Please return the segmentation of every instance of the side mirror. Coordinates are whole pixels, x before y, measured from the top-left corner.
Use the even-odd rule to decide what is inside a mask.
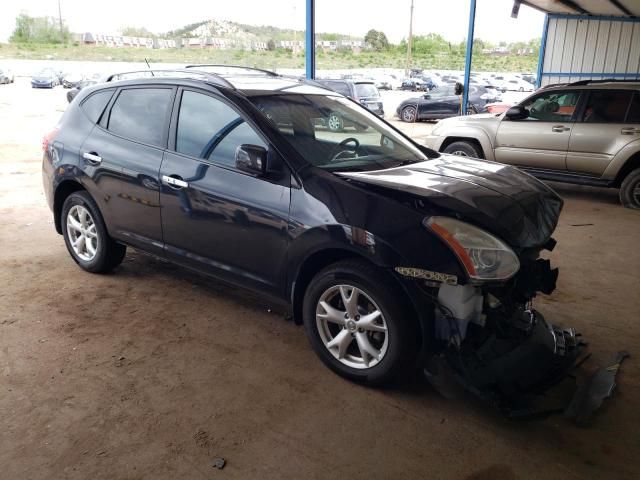
[[[238,170],[255,175],[264,175],[267,171],[267,151],[264,147],[248,144],[243,144],[237,147],[235,155],[235,165]]]
[[[525,119],[529,116],[529,112],[523,106],[517,105],[509,108],[506,113],[505,117],[511,120],[520,120]]]

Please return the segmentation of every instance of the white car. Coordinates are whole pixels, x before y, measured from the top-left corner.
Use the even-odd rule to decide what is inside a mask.
[[[502,92],[509,91],[530,92],[534,91],[535,87],[530,83],[520,78],[516,77],[512,77],[510,78],[506,78],[498,87]]]

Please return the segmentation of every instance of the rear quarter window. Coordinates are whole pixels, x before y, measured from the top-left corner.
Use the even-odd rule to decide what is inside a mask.
[[[114,93],[115,89],[108,89],[106,90],[102,90],[92,94],[82,102],[81,109],[88,118],[94,123],[98,122],[104,110]]]
[[[348,84],[345,82],[326,82],[325,85],[329,88],[336,92],[348,97],[351,97],[351,93]]]

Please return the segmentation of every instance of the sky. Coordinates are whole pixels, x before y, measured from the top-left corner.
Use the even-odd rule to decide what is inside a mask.
[[[188,24],[212,18],[256,25],[268,25],[305,30],[305,0],[182,0],[178,2],[151,0],[60,0],[63,19],[73,32],[115,33],[125,26],[145,27],[152,32],[159,33],[178,28]],[[382,30],[393,44],[408,36],[410,0],[316,0],[316,31],[348,34],[361,37],[370,29]],[[514,0],[477,0],[475,37],[491,42],[528,40],[541,36],[544,14],[522,5],[517,21],[509,17]],[[440,33],[449,41],[460,41],[466,38],[469,0],[414,0],[414,34]],[[0,0],[0,41],[7,41],[15,26],[15,17],[22,11],[32,16],[58,16],[58,0]]]

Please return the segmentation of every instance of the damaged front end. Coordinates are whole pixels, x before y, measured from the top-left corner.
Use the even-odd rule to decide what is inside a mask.
[[[547,322],[543,316],[533,308],[532,301],[537,291],[553,292],[558,271],[550,269],[548,262],[539,259],[526,266],[537,271],[537,286],[532,280],[531,272],[526,267],[503,286],[441,285],[434,300],[435,308],[434,336],[439,347],[436,357],[432,358],[426,372],[435,385],[438,381],[436,375],[454,373],[456,379],[466,388],[510,415],[521,414],[531,398],[542,394],[567,376],[578,362],[585,346],[574,329],[560,327]],[[448,368],[444,369],[437,363],[446,360]]]
[[[510,416],[524,416],[565,409],[570,404],[594,404],[570,398],[576,390],[574,381],[570,396],[551,406],[545,400],[550,388],[569,378],[574,379],[574,370],[586,358],[585,345],[573,328],[564,328],[548,322],[532,305],[537,293],[551,294],[557,285],[558,269],[552,269],[549,261],[538,257],[542,249],[552,250],[556,242],[550,238],[543,247],[513,250],[498,239],[460,221],[433,216],[425,223],[452,248],[469,274],[466,284],[451,275],[431,273],[427,276],[416,270],[396,269],[401,274],[415,278],[434,307],[433,340],[426,364],[425,373],[430,382],[445,395],[451,379]],[[591,394],[581,388],[577,392],[587,397]],[[589,415],[582,412],[573,416],[585,418]]]

